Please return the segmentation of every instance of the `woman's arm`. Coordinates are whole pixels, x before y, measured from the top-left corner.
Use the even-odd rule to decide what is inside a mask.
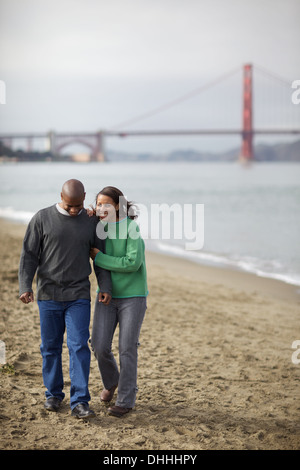
[[[143,247],[143,242],[141,238],[133,239],[129,237],[127,240],[127,246],[125,255],[121,257],[110,256],[99,251],[95,258],[95,265],[110,271],[127,273],[137,271],[140,267],[143,261],[144,256],[143,255],[144,248]]]

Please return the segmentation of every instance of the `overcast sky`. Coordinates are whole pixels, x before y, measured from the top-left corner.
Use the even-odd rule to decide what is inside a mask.
[[[50,0],[0,0],[0,79],[6,82],[6,105],[0,105],[0,123],[2,132],[27,131],[71,131],[109,129],[117,124],[148,112],[193,90],[249,62],[260,66],[291,81],[300,78],[299,46],[300,42],[300,0]],[[148,129],[197,128],[201,122],[199,110],[204,104],[199,97],[187,101],[167,111],[132,125],[130,129]],[[175,148],[216,148],[218,139],[205,138],[109,139],[108,146],[117,149],[147,151],[163,151]],[[241,74],[237,73],[227,84],[238,96],[238,106],[233,121],[240,118]],[[217,110],[218,104],[212,104],[212,109]],[[228,147],[235,142],[228,140]]]

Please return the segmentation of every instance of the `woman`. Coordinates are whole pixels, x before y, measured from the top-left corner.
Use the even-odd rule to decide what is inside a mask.
[[[112,282],[112,299],[109,305],[105,305],[96,299],[92,336],[92,345],[98,364],[104,387],[100,397],[102,401],[107,402],[112,400],[114,392],[118,388],[116,404],[108,409],[110,414],[120,417],[129,412],[135,405],[137,386],[137,363],[138,355],[137,351],[140,331],[146,310],[146,298],[148,294],[144,242],[140,235],[139,229],[132,214],[133,206],[125,198],[122,192],[117,188],[108,186],[98,193],[96,200],[96,215],[100,217],[101,224],[98,230],[98,236],[106,238],[105,247],[105,254],[94,248],[90,251],[96,265],[110,271]],[[119,344],[120,372],[111,349],[114,334],[117,324],[119,324]]]

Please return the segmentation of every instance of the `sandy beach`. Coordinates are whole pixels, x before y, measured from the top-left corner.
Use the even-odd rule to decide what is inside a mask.
[[[300,448],[300,364],[292,362],[292,343],[300,338],[299,320],[300,304],[300,288],[272,280],[240,272],[202,266],[178,259],[147,252],[147,262],[149,291],[148,308],[140,338],[138,383],[139,389],[136,405],[133,411],[121,419],[108,416],[107,405],[100,403],[99,397],[102,387],[96,362],[92,354],[90,378],[91,407],[97,416],[89,422],[77,420],[70,414],[69,399],[68,350],[64,345],[63,360],[66,397],[58,414],[44,411],[44,390],[41,367],[39,320],[37,302],[27,306],[18,301],[18,264],[25,227],[1,220],[0,225],[1,287],[0,340],[5,341],[7,367],[0,370],[0,449],[5,450],[165,450],[270,449],[295,450]],[[91,275],[92,311],[96,290],[95,277]],[[117,336],[113,346],[117,352]]]

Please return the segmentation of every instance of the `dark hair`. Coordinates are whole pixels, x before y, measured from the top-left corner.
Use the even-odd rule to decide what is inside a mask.
[[[109,197],[113,200],[116,205],[123,203],[122,207],[119,206],[119,208],[116,212],[117,217],[124,216],[128,216],[131,220],[137,218],[136,209],[136,205],[132,202],[127,201],[124,195],[118,188],[111,186],[107,186],[102,189],[96,196],[96,204],[99,195],[104,195]],[[120,200],[121,197],[121,202]]]

